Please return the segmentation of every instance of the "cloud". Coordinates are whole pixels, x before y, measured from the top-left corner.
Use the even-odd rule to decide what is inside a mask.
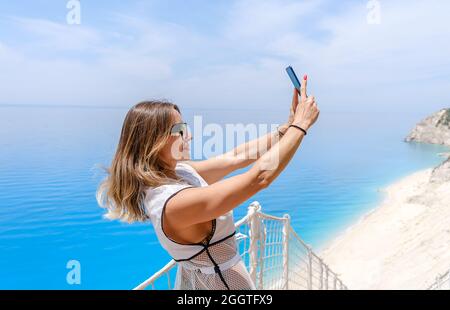
[[[269,0],[265,1],[253,0],[235,2],[228,15],[227,24],[224,30],[225,37],[232,40],[237,39],[247,39],[251,41],[256,39],[261,40],[266,40],[278,36],[283,33],[295,30],[301,31],[300,25],[305,17],[319,8],[323,1],[281,1]]]
[[[76,27],[57,23],[47,20],[16,17],[8,19],[24,39],[23,43],[15,44],[0,41],[0,65],[4,73],[0,78],[0,102],[18,104],[46,103],[51,104],[110,105],[130,105],[139,100],[154,97],[166,97],[188,107],[229,108],[274,108],[274,103],[290,102],[291,86],[283,70],[286,64],[293,64],[299,74],[307,72],[311,75],[310,91],[318,97],[323,109],[402,109],[413,106],[419,109],[435,109],[441,107],[443,100],[450,100],[447,93],[449,77],[450,27],[446,14],[450,9],[450,3],[443,1],[382,1],[382,21],[380,25],[368,25],[366,21],[367,10],[365,1],[354,1],[338,4],[333,1],[249,1],[233,2],[223,14],[223,19],[217,23],[215,31],[194,29],[184,24],[164,21],[153,17],[138,17],[124,12],[112,14],[108,28]],[[424,108],[423,97],[429,100]]]
[[[268,108],[275,102],[288,102],[290,94],[283,69],[286,64],[293,64],[299,73],[310,73],[310,89],[318,98],[323,108],[331,110],[402,111],[415,109],[429,112],[441,108],[450,97],[447,91],[450,76],[448,55],[450,51],[450,26],[446,14],[450,9],[450,4],[442,1],[410,1],[382,2],[382,21],[380,25],[368,25],[366,18],[368,13],[365,2],[354,2],[330,11],[322,11],[327,4],[322,1],[310,2],[303,7],[296,2],[280,1],[257,2],[245,0],[231,9],[222,40],[231,54],[252,55],[246,59],[211,68],[194,79],[188,79],[189,90],[197,89],[196,102],[207,104],[202,98],[213,99],[215,94],[222,94],[215,100],[222,105],[238,105]],[[310,36],[311,31],[320,35]]]
[[[64,51],[83,51],[87,49],[95,49],[102,43],[101,41],[100,34],[95,30],[82,25],[78,26],[56,23],[48,20],[32,18],[15,17],[11,17],[10,22],[15,29],[23,31],[26,37],[33,39],[30,43],[34,44],[34,49],[38,49],[53,50],[57,52]]]
[[[359,68],[363,68],[366,73],[354,81],[368,78],[372,79],[378,71],[376,78],[381,81],[386,79],[392,82],[399,81],[398,78],[409,80],[412,73],[417,73],[416,69],[421,69],[423,76],[440,72],[441,66],[449,63],[446,56],[450,51],[450,41],[445,38],[450,38],[450,29],[446,13],[450,8],[450,3],[435,1],[404,1],[386,2],[382,1],[382,23],[378,25],[368,25],[365,19],[367,12],[363,3],[349,7],[345,13],[337,16],[325,18],[320,21],[320,27],[329,34],[329,39],[321,42],[306,39],[298,32],[292,32],[284,34],[274,43],[269,48],[271,52],[296,59],[304,64],[310,64],[324,71],[332,70],[351,69],[345,71],[360,72]],[[395,80],[390,79],[390,75],[380,69],[385,69],[394,74]]]
[[[130,100],[136,100],[145,93],[152,95],[148,90],[148,86],[155,82],[169,78],[171,74],[171,60],[162,55],[155,55],[150,52],[159,50],[155,42],[146,42],[143,34],[138,38],[138,42],[131,41],[130,46],[120,46],[126,40],[117,37],[113,40],[114,34],[99,31],[81,26],[70,26],[40,19],[12,18],[14,25],[24,32],[28,40],[17,46],[8,46],[4,43],[0,43],[0,65],[4,73],[0,78],[0,102],[8,104],[41,104],[72,105],[128,105]],[[166,48],[162,43],[160,49]]]
[[[275,24],[275,30],[259,27],[259,32],[252,30],[252,37],[246,37],[250,42],[265,37],[264,44],[259,44],[257,52],[290,62],[301,72],[308,72],[313,78],[311,85],[316,85],[316,93],[330,106],[376,109],[390,108],[400,110],[410,107],[436,109],[450,98],[442,86],[449,81],[449,61],[446,55],[450,55],[450,24],[446,15],[450,8],[450,2],[437,1],[381,1],[382,21],[380,25],[369,25],[366,20],[367,12],[366,1],[343,4],[341,8],[330,12],[325,11],[311,23],[304,22],[308,15],[315,15],[317,10],[322,10],[325,4],[317,2],[310,6],[307,11],[291,9],[292,15],[288,16],[286,26]],[[278,10],[273,7],[269,9],[256,11],[261,13],[267,11],[268,21],[273,14],[281,16],[288,4],[283,1]],[[234,24],[232,29],[243,29],[252,20],[250,12],[246,18],[241,18],[240,24]],[[307,28],[313,29],[319,35],[312,37],[308,34]],[[424,103],[421,97],[436,101]],[[276,31],[278,26],[284,31]],[[258,19],[265,20],[262,14]]]

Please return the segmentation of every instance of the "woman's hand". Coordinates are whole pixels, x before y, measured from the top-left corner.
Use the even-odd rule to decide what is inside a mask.
[[[318,118],[320,112],[317,106],[314,95],[308,98],[306,88],[307,90],[307,75],[303,79],[301,90],[301,102],[299,105],[298,94],[297,89],[294,89],[294,93],[292,103],[292,108],[294,108],[294,112],[293,121],[291,124],[296,125],[302,128],[307,131],[314,124]]]
[[[278,130],[283,136],[291,124],[295,122],[296,125],[300,126],[298,120],[296,121],[296,114],[297,108],[299,104],[298,96],[298,92],[295,88],[294,91],[294,95],[290,109],[290,115],[289,115],[287,123],[283,124],[278,127]],[[305,103],[308,99],[312,101],[315,105],[315,98],[313,97],[308,98],[306,94],[307,78],[306,74],[303,79],[303,85],[302,89],[304,90],[304,94],[302,96],[302,104],[304,105]],[[309,124],[307,128],[301,127],[306,130],[310,128],[312,125],[317,119],[319,112],[318,108],[317,111],[317,116],[314,121],[310,124]],[[299,119],[301,116],[297,116]],[[317,108],[317,105],[314,106]]]

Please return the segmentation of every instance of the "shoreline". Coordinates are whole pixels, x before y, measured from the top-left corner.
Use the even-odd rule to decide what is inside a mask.
[[[382,196],[377,206],[364,214],[321,247],[319,253],[329,267],[337,273],[349,289],[424,289],[431,285],[439,273],[446,272],[450,267],[450,251],[446,251],[450,246],[450,182],[436,183],[431,183],[430,178],[434,168],[428,168],[408,175],[380,189]]]

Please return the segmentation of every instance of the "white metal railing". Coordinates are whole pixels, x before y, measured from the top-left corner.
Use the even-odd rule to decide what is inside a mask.
[[[313,252],[310,246],[305,243],[291,227],[289,215],[277,217],[262,213],[260,203],[254,202],[249,205],[247,215],[235,224],[237,232],[236,237],[238,249],[242,259],[257,289],[312,289],[332,290],[347,289],[340,279],[323,261],[320,257]],[[172,289],[171,273],[177,263],[173,260],[151,277],[136,287],[135,290],[142,290],[147,288],[156,289],[156,282],[160,283],[165,278],[167,283],[165,288]]]
[[[435,281],[428,289],[431,290],[450,290],[450,270],[445,273],[446,274],[440,275],[438,276]]]

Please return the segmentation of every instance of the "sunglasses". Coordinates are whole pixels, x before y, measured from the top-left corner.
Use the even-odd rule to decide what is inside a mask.
[[[187,136],[187,123],[176,123],[178,124],[174,124],[171,129],[170,134],[173,136],[181,135],[182,138],[186,138]]]

